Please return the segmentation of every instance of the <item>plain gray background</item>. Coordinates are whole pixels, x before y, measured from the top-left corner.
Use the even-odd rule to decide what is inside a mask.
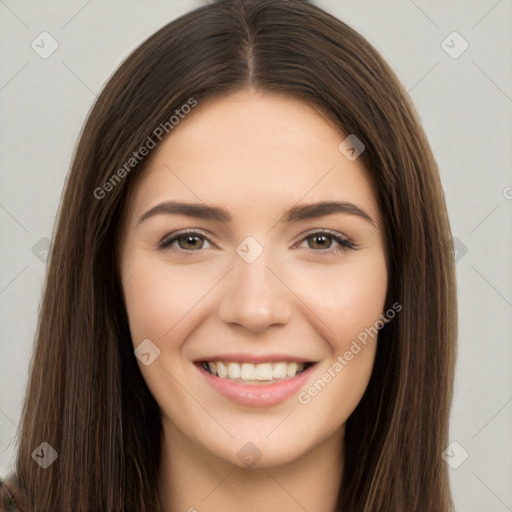
[[[336,15],[364,35],[388,61],[412,96],[440,168],[456,248],[459,301],[459,349],[456,389],[451,421],[451,445],[444,457],[455,469],[450,468],[456,511],[512,512],[512,370],[511,330],[512,326],[512,153],[512,42],[512,0],[435,1],[417,0],[319,0],[315,3]],[[0,0],[2,54],[0,87],[1,127],[0,159],[1,165],[0,226],[2,236],[0,287],[1,316],[0,401],[0,475],[5,476],[10,469],[33,342],[45,270],[44,257],[72,153],[85,117],[104,82],[131,50],[167,22],[201,4],[201,0],[161,1],[80,0],[47,2]],[[31,46],[32,42],[51,50],[51,39],[39,35],[46,30],[59,45],[55,52],[44,60]]]

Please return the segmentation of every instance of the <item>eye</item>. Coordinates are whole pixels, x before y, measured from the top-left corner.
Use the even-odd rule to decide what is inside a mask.
[[[159,242],[159,248],[163,249],[172,248],[176,241],[178,246],[175,250],[182,251],[186,254],[194,252],[199,252],[210,247],[204,247],[204,243],[210,243],[209,239],[201,233],[196,231],[181,231],[168,234]]]
[[[356,244],[349,239],[339,234],[338,234],[323,230],[315,232],[309,234],[302,242],[307,242],[308,248],[316,250],[316,252],[320,252],[330,254],[334,254],[342,252],[348,249],[355,249],[357,248]],[[333,243],[338,245],[333,248]]]
[[[186,256],[194,255],[192,253],[199,253],[205,249],[211,248],[211,245],[215,246],[206,235],[198,231],[186,230],[167,234],[159,243],[159,248],[164,249],[171,249],[182,253]],[[324,230],[311,233],[301,241],[302,243],[307,242],[308,248],[312,249],[323,254],[336,254],[344,251],[347,249],[357,249],[357,245],[349,239],[339,234]],[[333,244],[338,244],[334,248]],[[297,244],[294,248],[298,248]],[[205,243],[208,244],[205,248]]]

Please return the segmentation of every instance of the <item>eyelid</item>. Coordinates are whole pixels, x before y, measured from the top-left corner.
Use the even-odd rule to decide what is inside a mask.
[[[338,248],[321,249],[319,250],[311,249],[312,252],[322,254],[332,254],[340,252],[347,249],[357,250],[357,244],[344,234],[325,228],[317,228],[302,234],[300,240],[292,245],[294,250],[298,249],[298,245],[304,242],[314,235],[329,235],[333,240],[339,244]],[[198,235],[216,248],[220,246],[211,240],[211,236],[207,230],[196,228],[186,228],[184,229],[169,233],[162,238],[158,244],[160,249],[168,249],[179,238],[186,235]],[[178,252],[188,255],[202,252],[206,249],[202,248],[197,250],[178,249]]]
[[[331,248],[323,250],[312,250],[313,252],[317,252],[321,254],[326,254],[333,253],[347,249],[352,249],[357,250],[358,246],[351,238],[339,232],[325,228],[316,228],[302,234],[301,238],[298,242],[294,244],[293,248],[296,249],[298,245],[314,235],[321,235],[323,234],[332,237],[334,241],[337,241],[340,247],[336,249]]]
[[[178,238],[187,235],[198,235],[203,238],[215,247],[220,247],[212,241],[211,236],[207,230],[196,228],[186,228],[184,229],[175,231],[167,234],[162,238],[158,244],[159,248],[165,249],[169,248]],[[183,249],[179,249],[180,252],[187,253],[200,253],[203,249],[192,251],[188,251]]]

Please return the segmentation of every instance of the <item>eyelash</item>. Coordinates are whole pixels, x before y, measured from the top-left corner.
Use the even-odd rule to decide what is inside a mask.
[[[325,230],[318,230],[310,233],[299,242],[300,243],[305,241],[315,236],[321,235],[325,235],[329,237],[334,241],[339,243],[339,247],[335,249],[311,249],[312,251],[329,255],[340,254],[348,249],[357,250],[357,245],[349,239],[338,234]],[[195,236],[207,240],[210,244],[215,245],[209,238],[200,232],[192,230],[186,230],[167,234],[159,243],[159,249],[169,249],[174,242],[183,237],[190,236]],[[183,256],[190,257],[202,253],[204,249],[193,250],[177,249]],[[297,249],[295,245],[293,249]]]

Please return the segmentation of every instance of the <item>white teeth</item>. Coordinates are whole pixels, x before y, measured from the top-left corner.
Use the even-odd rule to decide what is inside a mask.
[[[241,374],[241,372],[240,365],[236,363],[230,362],[228,366],[228,374],[229,378],[234,379],[240,378]]]
[[[240,375],[242,380],[255,380],[256,376],[255,365],[250,363],[243,363],[241,366],[241,375]]]
[[[256,379],[261,381],[262,380],[272,380],[273,376],[272,365],[271,363],[262,363],[256,365],[255,368]]]
[[[297,363],[294,363],[294,362],[287,365],[287,375],[288,377],[292,377],[296,374],[297,368]]]
[[[211,374],[224,378],[247,381],[265,381],[280,380],[288,377],[292,377],[304,370],[306,364],[293,362],[289,363],[285,362],[271,363],[270,362],[257,364],[233,362],[217,362],[207,362]]]
[[[217,362],[217,375],[222,378],[224,378],[226,377],[228,373],[227,372],[226,366],[221,362]]]
[[[273,373],[273,378],[278,379],[286,377],[287,371],[286,363],[278,363],[274,366]]]

